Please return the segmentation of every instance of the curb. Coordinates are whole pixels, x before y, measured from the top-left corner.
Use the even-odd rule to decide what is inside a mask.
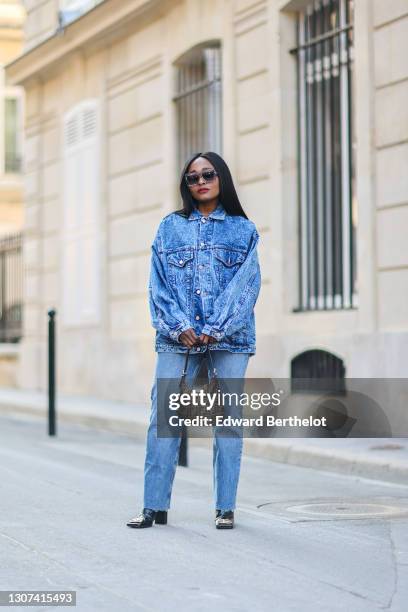
[[[264,440],[246,439],[246,455],[253,457],[258,457],[280,463],[330,472],[382,481],[401,485],[408,486],[408,461],[402,461],[386,459],[379,459],[360,453],[341,450],[302,446],[301,442],[294,442],[288,437],[283,443],[282,439],[272,441],[266,440],[267,444],[263,444]]]
[[[273,462],[360,477],[408,486],[408,461],[368,455],[369,449],[358,452],[341,448],[341,439],[331,440],[325,439],[324,444],[331,443],[330,447],[323,448],[322,439],[282,438],[275,439],[259,438],[244,438],[244,455],[248,457],[267,459]],[[124,415],[103,414],[103,409],[96,403],[96,410],[84,412],[86,403],[72,402],[58,402],[58,422],[75,424],[115,433],[129,435],[141,442],[145,442],[149,416],[149,411],[135,406]],[[0,398],[0,414],[30,416],[41,418],[46,422],[47,410],[42,402],[14,401],[9,397],[6,402]],[[190,442],[198,446],[208,446],[208,438],[190,438]]]

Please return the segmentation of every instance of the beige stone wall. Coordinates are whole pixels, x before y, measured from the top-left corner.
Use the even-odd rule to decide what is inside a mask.
[[[59,0],[23,0],[27,14],[24,31],[25,45],[25,50],[32,48],[39,44],[45,39],[54,33],[58,25],[58,20]]]
[[[407,329],[408,299],[408,242],[407,238],[408,218],[408,22],[408,3],[401,0],[386,5],[379,0],[374,3],[373,38],[375,63],[374,84],[376,114],[375,119],[376,204],[377,216],[378,321],[380,329],[394,332]]]
[[[183,0],[164,3],[162,14],[131,21],[97,44],[83,46],[26,84],[26,278],[25,335],[20,386],[44,388],[46,384],[46,312],[49,307],[61,308],[60,229],[62,206],[61,182],[61,127],[63,113],[84,98],[98,96],[102,111],[102,196],[100,205],[103,221],[102,324],[84,329],[69,329],[58,323],[58,373],[60,391],[135,401],[148,401],[155,358],[146,291],[151,243],[158,223],[166,213],[178,207],[175,120],[171,99],[174,81],[174,61],[189,48],[205,40],[221,39],[223,48],[224,80],[223,84],[224,156],[232,171],[243,206],[261,233],[262,290],[256,307],[257,354],[250,362],[248,376],[289,376],[291,359],[302,350],[321,347],[345,359],[347,376],[401,376],[407,357],[407,273],[406,234],[408,229],[406,167],[406,43],[408,31],[405,2],[394,2],[392,11],[384,11],[381,1],[361,0],[356,3],[356,94],[359,307],[353,311],[294,313],[297,302],[296,96],[295,58],[287,52],[295,43],[295,9],[305,3],[276,0],[209,0],[198,3]],[[27,2],[29,12],[44,10],[45,2]],[[27,41],[41,35],[31,18]],[[42,23],[50,23],[51,5]]]

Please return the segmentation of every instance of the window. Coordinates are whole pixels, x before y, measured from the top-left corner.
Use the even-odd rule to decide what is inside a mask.
[[[310,391],[314,392],[319,391],[327,393],[329,391],[344,394],[345,390],[345,366],[343,360],[331,353],[320,349],[312,349],[304,352],[293,358],[291,362],[291,389],[292,393],[299,391]]]
[[[60,25],[63,27],[76,19],[93,8],[105,0],[61,0],[60,5],[59,17]]]
[[[297,310],[343,309],[357,306],[356,259],[356,240],[357,208],[355,194],[355,156],[353,94],[353,2],[349,0],[319,0],[311,3],[306,10],[298,15],[298,38],[297,47],[291,51],[297,55],[298,93],[299,172],[299,306]]]
[[[6,235],[0,239],[0,342],[4,343],[20,341],[22,336],[23,300],[23,276],[22,237],[21,233]]]
[[[21,155],[22,122],[21,101],[21,96],[5,96],[4,103],[4,171],[7,173],[17,173],[21,171],[22,162]]]
[[[191,50],[177,61],[176,88],[176,94],[173,99],[176,105],[177,125],[178,160],[180,170],[189,156],[197,152],[211,150],[221,154],[222,144],[222,109],[221,50],[219,46],[200,46]]]
[[[62,260],[63,318],[65,325],[77,325],[100,322],[100,264],[100,176],[99,147],[99,109],[97,100],[87,100],[78,105],[64,117],[63,200],[63,256]]]

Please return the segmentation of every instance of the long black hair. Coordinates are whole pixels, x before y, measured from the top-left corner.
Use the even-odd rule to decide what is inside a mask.
[[[247,219],[248,218],[242,207],[235,189],[231,173],[226,163],[222,157],[216,153],[211,152],[203,152],[194,154],[191,158],[187,160],[181,173],[180,182],[180,191],[183,203],[183,208],[174,212],[178,214],[188,217],[196,206],[195,201],[185,180],[184,176],[192,162],[199,157],[207,158],[215,169],[218,175],[220,188],[218,200],[229,215],[238,216],[242,216]]]

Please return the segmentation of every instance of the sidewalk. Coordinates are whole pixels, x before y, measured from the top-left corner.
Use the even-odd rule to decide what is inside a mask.
[[[244,438],[244,452],[248,455],[283,463],[375,479],[408,485],[408,438],[345,438],[341,439],[303,438],[281,438],[277,439],[253,438]],[[133,436],[141,441],[145,440],[147,426],[149,418],[149,406],[110,401],[87,397],[76,397],[59,395],[57,399],[57,430],[65,422],[69,422]],[[44,419],[44,431],[46,431],[47,393],[9,388],[0,388],[0,414],[12,414],[29,415]],[[190,439],[193,444],[208,444],[208,439],[197,439]]]

